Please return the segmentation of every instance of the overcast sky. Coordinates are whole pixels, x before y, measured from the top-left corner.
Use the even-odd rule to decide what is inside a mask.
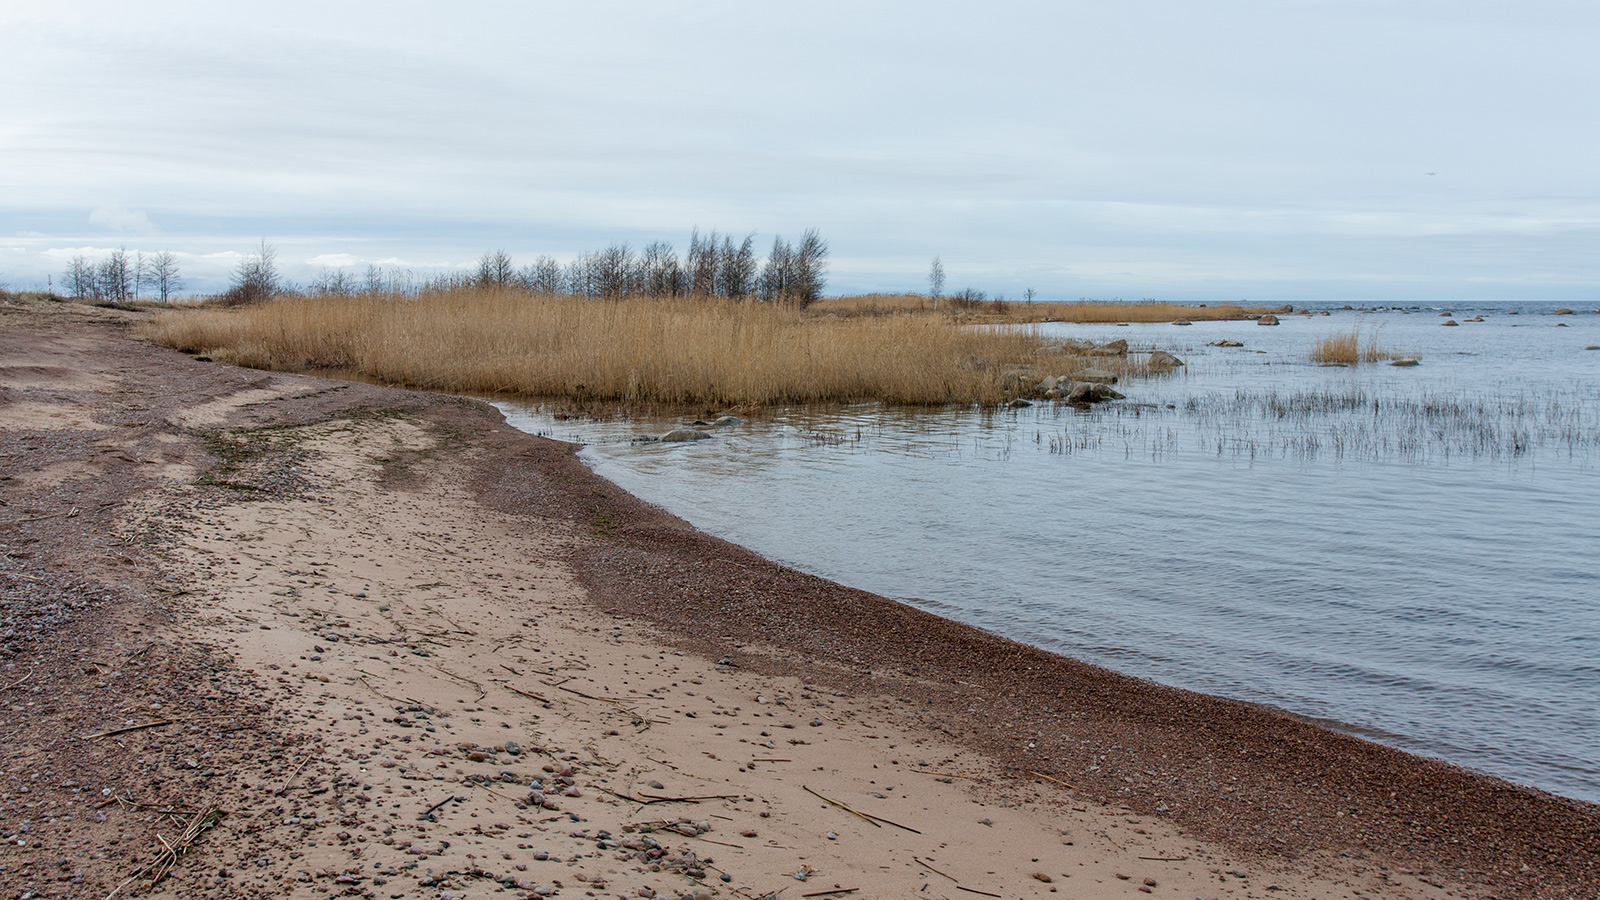
[[[1541,0],[1116,2],[492,3],[106,3],[0,0],[0,280],[20,289],[59,275],[70,255],[126,248],[177,251],[192,288],[219,288],[238,255],[265,236],[292,277],[307,281],[322,265],[464,266],[487,249],[566,256],[613,241],[686,240],[691,227],[757,234],[758,247],[816,226],[833,246],[831,292],[925,289],[929,258],[942,255],[952,287],[1059,297],[1309,299],[1502,297],[1568,299],[1600,294],[1600,3]]]

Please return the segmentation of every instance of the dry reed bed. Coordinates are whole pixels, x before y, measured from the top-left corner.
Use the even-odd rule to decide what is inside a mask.
[[[754,405],[869,400],[903,404],[998,403],[1018,395],[1019,383],[1039,372],[1041,338],[1029,331],[973,329],[942,316],[818,318],[778,304],[701,299],[604,301],[491,290],[458,290],[411,297],[289,297],[232,309],[212,307],[161,313],[144,330],[157,343],[246,366],[278,370],[349,369],[386,382],[428,389],[664,404]],[[1102,361],[1046,359],[1050,374],[1064,374]]]

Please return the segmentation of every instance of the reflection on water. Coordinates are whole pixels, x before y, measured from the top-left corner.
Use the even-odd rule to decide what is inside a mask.
[[[1126,337],[1137,347],[1171,349],[1189,363],[1178,376],[1124,386],[1129,400],[1088,411],[1046,403],[1015,410],[892,411],[871,405],[781,412],[692,444],[636,443],[632,438],[676,423],[558,420],[538,408],[504,407],[517,427],[587,444],[582,457],[602,475],[706,529],[785,563],[1050,649],[1161,682],[1267,704],[1338,723],[1381,740],[1576,797],[1600,801],[1600,488],[1600,350],[1600,316],[1551,317],[1539,305],[1455,307],[1457,320],[1482,313],[1487,321],[1442,329],[1434,310],[1285,318],[1278,328],[1242,324],[1050,327],[1065,336]],[[1306,361],[1313,339],[1360,323],[1387,344],[1424,357],[1421,367],[1321,368]],[[1221,338],[1244,341],[1243,349],[1207,346]]]

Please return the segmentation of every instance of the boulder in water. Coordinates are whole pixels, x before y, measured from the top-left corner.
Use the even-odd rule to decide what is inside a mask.
[[[1101,384],[1115,384],[1119,380],[1115,373],[1103,370],[1090,368],[1081,372],[1075,380],[1077,381]]]
[[[709,434],[694,428],[684,426],[675,428],[660,436],[659,440],[663,442],[690,442],[710,438]]]
[[[1244,347],[1243,342],[1225,339],[1221,339],[1209,343],[1209,346],[1222,347]]]
[[[1192,326],[1192,321],[1180,318],[1173,321],[1172,324],[1175,326]]]
[[[1441,327],[1458,327],[1459,323],[1453,319],[1447,319],[1441,323]]]
[[[1270,314],[1265,314],[1256,319],[1256,324],[1262,326],[1275,326],[1279,325],[1279,321],[1276,315]]]
[[[1574,315],[1575,313],[1573,309],[1567,308],[1560,308],[1553,311],[1552,315]]]
[[[712,424],[715,427],[728,427],[743,424],[743,420],[735,416],[729,415],[725,415],[716,419]]]
[[[1404,357],[1391,361],[1390,365],[1397,367],[1411,367],[1418,366],[1421,362],[1416,358],[1408,357]]]
[[[1174,368],[1186,365],[1181,359],[1166,351],[1161,350],[1157,350],[1152,352],[1149,359],[1149,363],[1152,367],[1159,368]]]
[[[1123,395],[1106,384],[1098,383],[1079,382],[1074,384],[1065,397],[1067,401],[1075,403],[1093,403],[1116,399],[1124,399]]]
[[[1093,347],[1088,353],[1095,356],[1116,357],[1126,357],[1128,352],[1128,342],[1124,339],[1118,339]]]

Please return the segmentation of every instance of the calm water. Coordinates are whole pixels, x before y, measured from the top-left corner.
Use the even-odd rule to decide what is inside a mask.
[[[1084,412],[1048,403],[1018,410],[913,412],[870,406],[784,412],[693,444],[637,444],[631,438],[675,423],[557,420],[539,408],[504,406],[513,425],[586,445],[581,455],[597,472],[703,528],[784,563],[1049,649],[1160,682],[1276,706],[1395,745],[1582,799],[1600,801],[1600,355],[1600,315],[1549,316],[1550,304],[1479,304],[1449,306],[1462,327],[1440,327],[1439,308],[1285,316],[1277,329],[1244,323],[1048,327],[1054,335],[1128,339],[1136,348],[1173,350],[1189,364],[1175,377],[1123,385],[1129,400]],[[1420,367],[1323,368],[1306,361],[1315,337],[1359,325],[1383,344],[1422,356]],[[1222,338],[1244,341],[1243,349],[1206,346]]]

